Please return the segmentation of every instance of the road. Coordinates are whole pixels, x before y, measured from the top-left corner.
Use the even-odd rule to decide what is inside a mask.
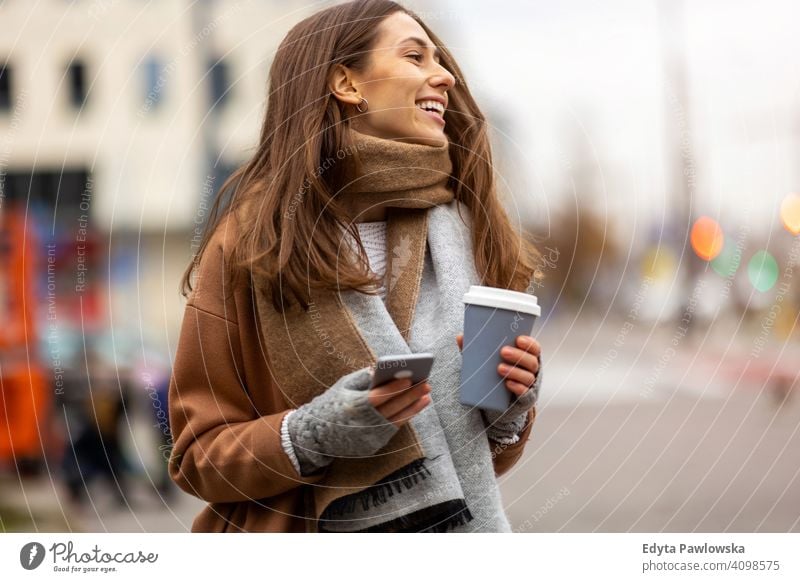
[[[543,327],[535,334],[543,345],[543,385],[537,419],[525,453],[513,470],[499,479],[507,512],[516,532],[799,532],[800,525],[800,391],[794,389],[785,400],[776,390],[782,374],[784,389],[794,381],[797,345],[776,340],[753,358],[752,334],[722,326],[684,337],[673,326],[635,326],[620,337],[625,320],[583,321],[579,327],[561,321]],[[91,504],[79,510],[67,505],[59,484],[45,477],[22,483],[7,476],[1,481],[3,530],[12,531],[78,531],[147,532],[187,531],[203,503],[177,490],[168,502],[151,493],[153,488],[140,481],[129,498],[130,507],[119,507],[102,488],[93,492]]]

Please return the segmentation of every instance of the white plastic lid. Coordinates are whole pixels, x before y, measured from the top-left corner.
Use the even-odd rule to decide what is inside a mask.
[[[484,286],[472,285],[463,298],[464,303],[495,308],[505,309],[522,313],[532,314],[537,316],[541,316],[541,309],[536,296],[531,294],[498,288]]]

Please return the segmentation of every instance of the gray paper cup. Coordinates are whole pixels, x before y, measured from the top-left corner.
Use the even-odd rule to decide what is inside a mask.
[[[536,295],[497,288],[473,285],[463,298],[465,307],[460,395],[460,402],[471,407],[502,412],[510,406],[513,398],[497,368],[503,359],[499,351],[506,345],[516,346],[516,336],[531,334],[536,319],[541,312]]]

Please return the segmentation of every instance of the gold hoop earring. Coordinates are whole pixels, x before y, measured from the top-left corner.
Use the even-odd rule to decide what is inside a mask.
[[[368,107],[368,102],[366,98],[362,97],[360,102],[356,105],[356,109],[361,113],[363,113],[367,111]],[[361,109],[362,103],[362,102],[366,104],[365,108],[363,110]]]

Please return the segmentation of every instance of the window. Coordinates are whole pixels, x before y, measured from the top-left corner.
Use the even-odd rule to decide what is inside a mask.
[[[51,169],[15,170],[8,171],[6,176],[5,195],[8,203],[27,204],[36,212],[42,212],[50,217],[51,226],[71,226],[79,215],[86,212],[80,207],[84,195],[89,187],[90,172],[85,168],[64,169],[66,168]]]
[[[86,74],[84,62],[79,61],[73,61],[68,65],[67,74],[67,79],[69,95],[69,103],[76,109],[81,109],[85,104],[87,96]]]
[[[209,75],[211,91],[211,109],[219,109],[225,104],[230,96],[230,72],[228,64],[221,59],[213,60],[209,63]]]
[[[13,99],[12,98],[11,78],[12,72],[10,65],[4,64],[0,66],[0,111],[7,111],[11,109]]]
[[[164,86],[166,81],[166,72],[160,59],[156,57],[148,57],[144,62],[142,66],[144,81],[144,109],[147,111],[157,108],[163,99]]]

